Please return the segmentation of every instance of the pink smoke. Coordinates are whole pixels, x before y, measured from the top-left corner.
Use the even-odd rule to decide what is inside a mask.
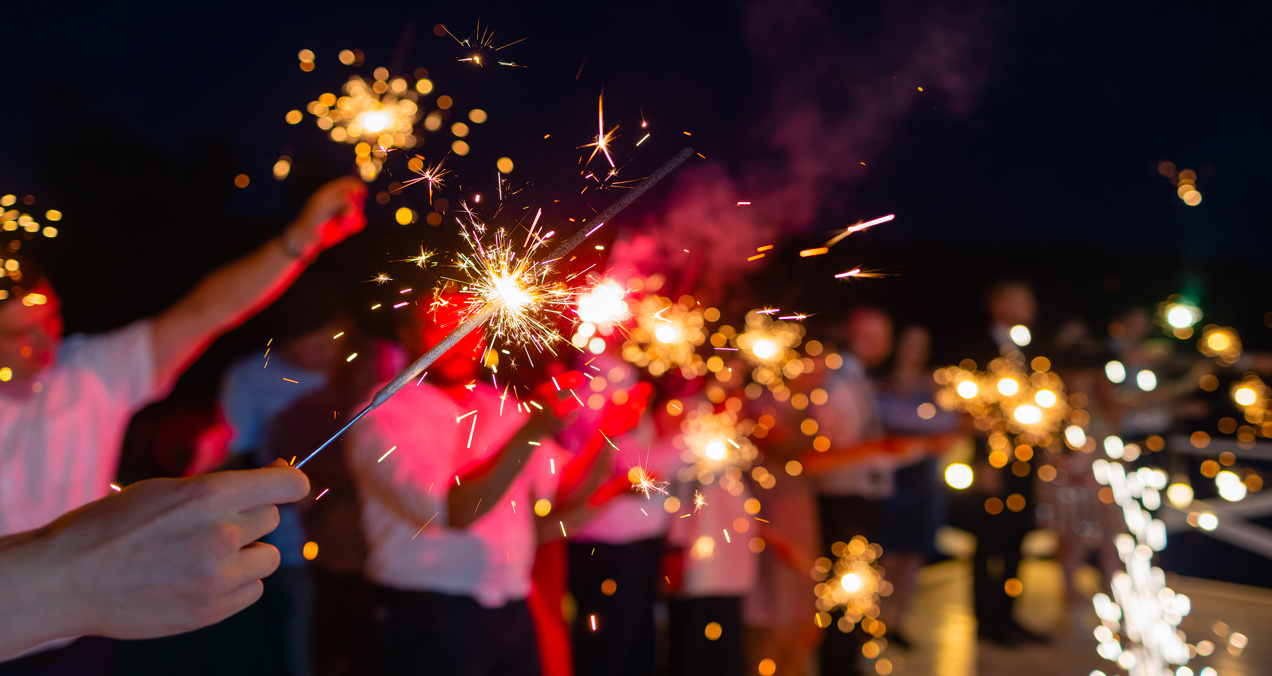
[[[761,245],[775,244],[783,235],[805,231],[819,216],[829,213],[847,219],[877,215],[855,213],[843,195],[870,170],[869,163],[890,145],[917,108],[937,105],[948,114],[963,116],[972,112],[990,72],[992,14],[975,4],[956,9],[916,2],[888,2],[877,33],[866,41],[848,42],[834,31],[834,24],[818,0],[756,0],[744,11],[743,30],[749,47],[769,71],[768,104],[748,142],[756,142],[764,158],[734,171],[717,162],[703,161],[681,170],[661,212],[648,218],[630,237],[615,244],[613,266],[647,273],[660,271],[697,278],[697,289],[716,294],[757,263],[747,261]]]

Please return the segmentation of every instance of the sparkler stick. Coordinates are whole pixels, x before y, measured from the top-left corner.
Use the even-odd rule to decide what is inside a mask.
[[[498,306],[493,303],[487,305],[458,326],[440,342],[377,392],[370,403],[341,429],[299,463],[295,467],[300,468],[338,438],[369,412],[383,404],[407,384],[418,377],[443,354],[463,339],[476,328],[491,318],[498,310]],[[642,182],[595,217],[596,226],[583,229],[556,247],[542,263],[546,264],[562,259],[590,235],[601,228],[625,208],[668,175],[681,164],[694,154],[693,148],[685,148],[652,173]]]

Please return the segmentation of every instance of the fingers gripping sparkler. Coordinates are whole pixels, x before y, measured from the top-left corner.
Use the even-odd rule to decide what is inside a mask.
[[[337,439],[368,413],[383,404],[407,384],[417,378],[442,355],[475,329],[493,318],[500,310],[498,303],[490,303],[466,319],[441,341],[376,393],[370,403],[335,434],[295,466],[300,468]],[[542,263],[549,264],[561,259],[625,208],[668,175],[695,153],[692,148],[685,148],[652,173],[641,183],[595,217],[596,226],[580,231],[556,247]]]

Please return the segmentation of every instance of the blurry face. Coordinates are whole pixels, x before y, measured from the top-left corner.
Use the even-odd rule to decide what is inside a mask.
[[[930,333],[922,327],[912,327],[905,330],[898,339],[896,349],[896,362],[898,368],[907,368],[919,369],[926,365],[930,355]]]
[[[8,367],[12,372],[12,381],[25,381],[37,375],[52,364],[56,350],[61,341],[63,326],[60,310],[60,301],[49,285],[41,285],[32,292],[45,296],[47,300],[43,305],[25,305],[21,299],[16,298],[0,302],[0,368]]]
[[[849,349],[868,368],[876,367],[886,361],[892,350],[892,327],[890,319],[881,314],[873,312],[858,313],[850,318],[848,328]]]
[[[1019,285],[1012,285],[1002,289],[991,299],[989,310],[994,321],[1005,326],[1024,325],[1028,326],[1034,322],[1036,315],[1036,303],[1033,293],[1029,288]]]
[[[475,330],[440,357],[426,370],[431,376],[427,379],[451,383],[466,383],[478,377],[482,331]],[[436,319],[424,310],[419,310],[414,321],[400,332],[399,339],[407,349],[412,359],[417,358],[442,341],[457,326],[452,317]]]
[[[307,370],[317,372],[326,372],[340,354],[342,347],[341,343],[332,337],[345,330],[342,322],[333,322],[312,332],[288,341],[283,350],[291,362]]]

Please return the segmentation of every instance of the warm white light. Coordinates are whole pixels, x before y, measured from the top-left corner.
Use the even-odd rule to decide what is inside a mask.
[[[752,346],[752,352],[758,359],[767,359],[773,357],[776,352],[776,347],[772,341],[767,339],[759,339],[754,342]]]
[[[666,343],[671,343],[677,340],[678,334],[677,330],[672,325],[660,325],[655,330],[655,337],[659,342]]]
[[[1076,449],[1080,449],[1086,445],[1087,438],[1084,431],[1081,427],[1074,425],[1070,425],[1064,432],[1066,441],[1071,448]]]
[[[1212,531],[1216,529],[1219,523],[1217,516],[1209,512],[1205,512],[1198,515],[1198,524],[1203,530]]]
[[[1040,422],[1042,418],[1042,412],[1038,407],[1027,404],[1016,408],[1013,414],[1016,420],[1020,423],[1026,425],[1031,425]]]
[[[598,285],[589,292],[580,296],[578,300],[577,312],[581,321],[597,324],[605,324],[620,321],[628,316],[629,312],[625,298],[626,291],[616,283],[611,281]]]
[[[1107,363],[1105,367],[1106,376],[1113,384],[1120,384],[1126,379],[1126,371],[1124,365],[1119,361],[1114,360]]]
[[[1177,509],[1185,509],[1193,502],[1194,492],[1190,485],[1183,483],[1173,483],[1167,489],[1167,498],[1171,505]]]
[[[382,111],[374,111],[362,114],[359,118],[359,122],[364,129],[372,133],[378,133],[384,130],[389,124],[391,120],[389,113]]]
[[[959,396],[965,399],[971,399],[976,397],[979,391],[977,384],[974,381],[966,380],[959,383],[956,389]]]
[[[966,489],[972,484],[974,476],[972,468],[969,465],[961,463],[954,463],[947,467],[944,476],[948,485],[956,489]]]
[[[1057,396],[1053,391],[1044,389],[1035,393],[1035,402],[1040,406],[1044,408],[1049,408],[1055,405],[1058,401]]]
[[[1231,502],[1236,502],[1245,498],[1247,494],[1247,487],[1235,473],[1228,471],[1221,471],[1215,478],[1216,485],[1220,496],[1224,499]]]
[[[1022,325],[1017,325],[1010,328],[1009,334],[1012,341],[1019,346],[1026,346],[1030,344],[1031,340],[1031,334],[1028,328]]]
[[[1103,444],[1106,455],[1114,459],[1122,459],[1125,450],[1123,441],[1118,436],[1107,436],[1104,440]]]
[[[1257,394],[1252,387],[1244,386],[1236,389],[1233,393],[1234,400],[1238,405],[1245,406],[1252,406],[1257,400]]]
[[[493,278],[493,285],[500,300],[506,307],[512,310],[520,309],[531,301],[530,295],[523,290],[514,277],[506,275],[500,275]]]
[[[1000,393],[1005,396],[1014,396],[1019,390],[1019,384],[1014,378],[1006,377],[999,380],[997,384],[997,388]]]
[[[1155,374],[1149,370],[1141,370],[1136,375],[1136,382],[1139,388],[1147,392],[1155,389],[1157,385],[1157,380]]]
[[[1190,327],[1196,322],[1198,318],[1193,308],[1184,305],[1176,304],[1171,306],[1167,312],[1166,319],[1168,324],[1174,328],[1179,329]]]
[[[724,460],[727,454],[727,449],[724,443],[719,441],[711,441],[704,446],[704,454],[709,460],[718,461]]]
[[[847,592],[851,593],[859,591],[864,583],[858,574],[852,572],[844,574],[840,581],[840,586]]]

